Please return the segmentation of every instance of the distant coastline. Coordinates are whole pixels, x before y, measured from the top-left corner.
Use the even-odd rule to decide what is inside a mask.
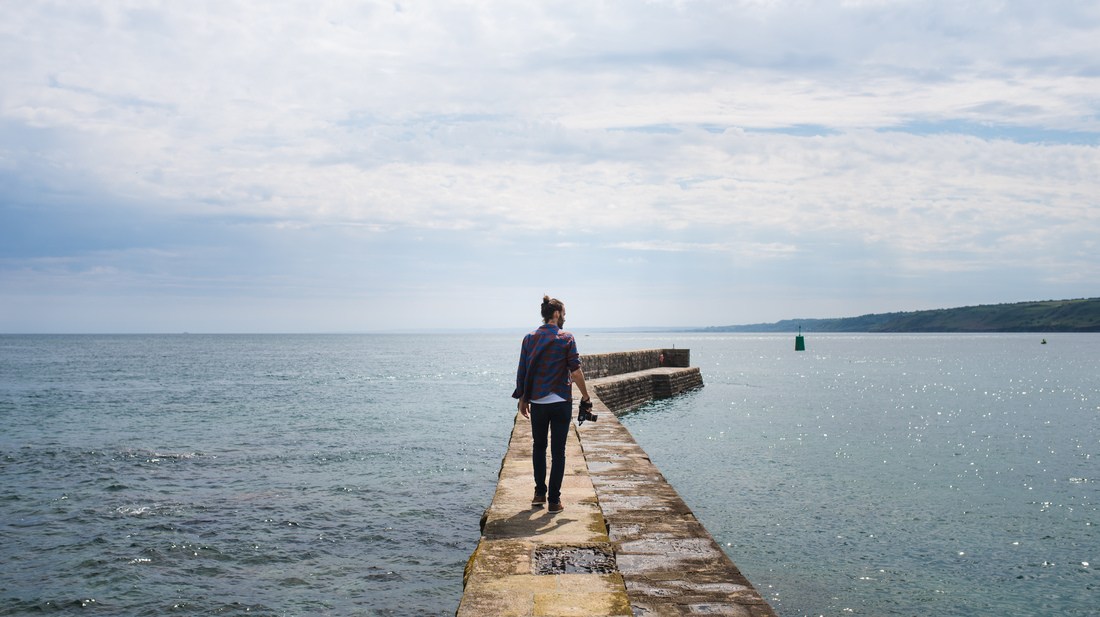
[[[681,333],[789,333],[798,331],[826,333],[925,333],[1100,332],[1100,298],[1035,301],[904,312],[869,314],[855,317],[786,319],[770,323],[716,326],[647,326],[581,327],[573,332],[579,336],[616,333],[661,335]],[[470,335],[518,335],[529,331],[533,327],[529,324],[506,327],[478,328],[407,328],[383,330],[300,332],[66,332],[41,333],[0,332],[0,337],[33,336],[135,336],[148,335],[171,336],[234,335]]]
[[[1100,298],[1039,301],[905,312],[870,314],[856,317],[823,319],[791,319],[768,323],[708,327],[695,330],[701,332],[793,332],[799,329],[809,332],[856,332],[909,333],[932,332],[954,333],[1007,332],[1100,332]]]

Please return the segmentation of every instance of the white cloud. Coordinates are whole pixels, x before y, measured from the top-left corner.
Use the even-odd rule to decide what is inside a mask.
[[[401,273],[369,277],[372,290],[437,282],[424,264],[440,258],[454,267],[450,280],[481,279],[488,263],[495,276],[510,277],[539,258],[539,247],[606,260],[644,296],[646,279],[630,268],[672,268],[747,281],[754,268],[844,263],[862,287],[886,263],[902,274],[990,273],[1028,266],[1037,293],[1056,287],[1084,296],[1091,281],[1066,272],[1097,272],[1093,252],[1080,250],[1082,238],[1099,231],[1100,147],[1098,119],[1100,6],[1089,2],[930,2],[917,1],[809,2],[404,3],[380,2],[15,3],[0,24],[0,173],[5,174],[3,221],[14,236],[51,219],[67,231],[47,248],[6,249],[0,281],[33,278],[45,257],[77,260],[86,271],[109,267],[139,290],[157,284],[132,273],[141,260],[110,257],[157,249],[202,258],[159,259],[166,280],[208,281],[207,250],[229,241],[248,246],[223,265],[227,281],[248,281],[243,273],[268,272],[271,281],[300,278],[334,282],[363,271],[362,260],[390,259]],[[99,210],[100,228],[133,209],[189,229],[103,249],[43,204]],[[407,242],[417,230],[449,248]]]

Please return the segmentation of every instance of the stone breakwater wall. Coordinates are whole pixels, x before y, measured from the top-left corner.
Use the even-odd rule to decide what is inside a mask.
[[[690,367],[690,351],[686,349],[652,349],[604,354],[581,355],[581,361],[586,379],[591,382],[593,393],[613,412],[622,412],[656,399],[668,398],[703,385],[701,373],[697,367]]]
[[[530,421],[517,414],[492,501],[481,520],[482,536],[464,571],[464,592],[456,613],[458,617],[514,616],[519,617],[658,617],[712,615],[743,617],[776,617],[774,611],[728,557],[613,413],[625,409],[607,404],[598,393],[613,382],[632,382],[640,377],[637,373],[673,375],[669,383],[679,382],[676,372],[690,375],[685,383],[701,382],[697,368],[641,365],[638,370],[589,379],[597,421],[579,426],[571,422],[566,444],[566,467],[562,490],[563,512],[553,513],[531,503],[533,484],[531,468],[532,443]],[[661,349],[584,358],[587,378],[590,368],[631,366],[645,358],[659,359]],[[574,418],[581,393],[574,387]],[[687,363],[687,350],[678,350]]]
[[[677,368],[685,368],[690,366],[690,349],[649,349],[634,351],[581,355],[582,366],[586,378],[594,379],[637,372],[645,370],[664,367]]]

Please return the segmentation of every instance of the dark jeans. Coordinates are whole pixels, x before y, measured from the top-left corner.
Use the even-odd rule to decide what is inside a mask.
[[[545,495],[550,503],[560,502],[560,492],[565,470],[565,447],[571,419],[572,407],[569,401],[555,403],[530,405],[530,415],[533,438],[533,448],[532,459],[534,471],[535,490],[536,494]],[[548,432],[550,437],[551,466],[548,488],[546,482],[546,453]]]

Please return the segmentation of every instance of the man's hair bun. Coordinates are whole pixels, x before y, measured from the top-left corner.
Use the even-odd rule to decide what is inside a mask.
[[[541,307],[541,312],[544,322],[552,318],[553,314],[556,310],[564,312],[564,304],[559,300],[551,298],[547,295],[544,295]]]

